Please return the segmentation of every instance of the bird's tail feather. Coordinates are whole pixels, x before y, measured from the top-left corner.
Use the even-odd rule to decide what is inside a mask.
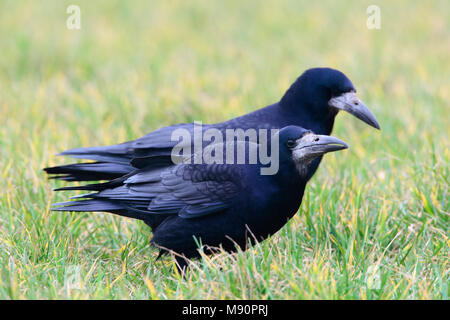
[[[130,207],[125,204],[109,200],[103,199],[89,199],[85,200],[71,201],[65,202],[52,204],[52,211],[58,211],[81,212],[107,212],[131,218],[142,220],[147,220],[149,217],[144,211],[136,209]]]
[[[71,186],[54,189],[54,191],[72,191],[76,190],[93,191],[102,191],[106,189],[109,189],[120,186],[126,179],[134,174],[136,169],[135,169],[130,172],[119,177],[106,182],[89,184],[77,186]]]
[[[76,148],[64,151],[57,155],[70,156],[76,158],[87,159],[96,161],[107,162],[122,163],[126,164],[130,161],[130,157],[128,154],[128,143],[124,143],[115,145],[107,146],[89,147],[81,148]]]
[[[78,163],[44,168],[45,172],[50,175],[50,179],[57,179],[67,181],[85,181],[108,180],[116,179],[130,172],[134,169],[131,165],[118,163],[104,162],[93,162],[89,163]]]

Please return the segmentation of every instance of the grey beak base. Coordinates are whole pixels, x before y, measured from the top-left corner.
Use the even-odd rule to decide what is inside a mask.
[[[329,105],[340,110],[344,110],[373,127],[380,130],[380,126],[375,117],[372,113],[362,101],[357,97],[356,93],[352,91],[353,92],[348,92],[341,95],[333,98],[329,100]]]
[[[298,140],[297,148],[294,148],[294,152],[298,158],[306,158],[315,157],[326,153],[331,152],[347,149],[348,145],[340,139],[331,136],[323,135],[309,134]]]

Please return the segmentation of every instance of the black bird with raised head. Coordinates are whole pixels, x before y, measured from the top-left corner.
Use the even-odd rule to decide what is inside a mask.
[[[160,248],[162,254],[170,251],[176,253],[177,264],[182,271],[186,263],[185,258],[189,259],[199,257],[198,243],[202,243],[207,254],[214,253],[213,248],[221,247],[231,253],[239,247],[245,250],[249,244],[261,241],[277,232],[298,211],[308,179],[311,175],[311,162],[326,153],[348,148],[346,144],[340,140],[331,136],[315,134],[308,130],[295,126],[289,126],[282,129],[274,138],[278,140],[278,171],[270,175],[263,175],[261,169],[265,166],[261,162],[237,164],[224,162],[219,163],[206,160],[199,164],[192,160],[177,164],[159,166],[155,164],[138,169],[129,174],[109,182],[72,188],[84,190],[95,190],[96,192],[81,196],[77,196],[75,201],[58,204],[54,210],[63,211],[102,211],[142,220],[152,228],[153,234],[152,243]],[[234,151],[245,150],[247,160],[251,152],[257,153],[261,145],[247,141],[237,141]],[[228,148],[229,142],[206,146],[210,148]]]
[[[344,110],[373,127],[380,129],[379,125],[373,114],[356,96],[356,90],[351,81],[342,72],[329,68],[314,68],[306,71],[294,82],[284,95],[279,102],[273,104],[250,113],[224,122],[210,125],[203,125],[203,129],[215,128],[223,132],[227,129],[243,129],[280,128],[291,125],[301,126],[318,134],[329,135],[332,131],[335,117],[340,110]],[[51,177],[69,181],[111,180],[131,172],[135,169],[130,163],[131,159],[157,156],[170,158],[172,148],[177,142],[170,139],[175,129],[183,128],[193,132],[194,125],[190,123],[165,127],[152,132],[136,140],[111,146],[80,148],[66,151],[60,154],[79,158],[92,160],[96,162],[64,165],[44,169]],[[318,157],[311,166],[308,179],[312,176],[320,163],[322,157]]]

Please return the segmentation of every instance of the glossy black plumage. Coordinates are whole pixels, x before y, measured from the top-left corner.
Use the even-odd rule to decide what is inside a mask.
[[[79,187],[76,189],[97,191],[80,197],[73,201],[62,203],[54,210],[65,211],[105,211],[145,221],[153,230],[152,243],[161,248],[163,253],[169,250],[187,258],[199,257],[198,246],[194,237],[207,247],[206,252],[211,253],[210,247],[221,247],[229,251],[235,251],[237,246],[246,249],[249,240],[260,241],[277,232],[298,210],[310,172],[311,161],[316,157],[327,152],[336,151],[347,147],[341,140],[324,136],[314,135],[308,130],[294,126],[288,126],[279,132],[279,169],[275,175],[262,175],[260,170],[262,166],[259,162],[255,164],[200,164],[184,163],[176,165],[148,166],[110,182]],[[246,153],[261,147],[255,143],[240,141],[235,143],[245,146]],[[182,268],[186,262],[179,257],[178,262]],[[288,145],[286,141],[295,141],[294,147]],[[295,152],[302,152],[302,158]]]
[[[306,71],[297,79],[287,91],[279,102],[273,104],[250,113],[221,123],[210,125],[202,125],[205,130],[213,127],[223,131],[228,128],[240,128],[244,130],[251,128],[257,129],[264,128],[280,128],[291,125],[301,126],[318,134],[329,135],[333,128],[335,117],[339,109],[330,105],[330,99],[345,93],[355,91],[353,84],[342,72],[328,68],[314,68]],[[111,146],[80,148],[66,151],[60,154],[72,157],[93,160],[94,163],[71,164],[43,169],[54,178],[70,181],[111,180],[133,171],[136,167],[129,162],[137,158],[166,157],[169,161],[172,148],[176,142],[171,141],[171,135],[174,129],[183,128],[193,132],[193,124],[180,124],[159,129],[133,141]],[[353,107],[346,110],[374,127],[379,128],[378,124],[373,116],[365,106],[357,102]],[[320,156],[311,168],[309,178],[313,175],[321,160]],[[356,110],[360,106],[366,109]]]

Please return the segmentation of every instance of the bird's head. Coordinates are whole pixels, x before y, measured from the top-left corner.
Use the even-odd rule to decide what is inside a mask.
[[[279,131],[279,143],[280,153],[284,153],[286,158],[290,161],[293,161],[300,175],[306,175],[307,173],[308,165],[316,158],[327,153],[349,148],[347,144],[339,139],[331,136],[314,134],[313,132],[297,126],[287,126]]]
[[[372,113],[356,95],[356,90],[351,82],[346,75],[337,70],[329,68],[313,68],[305,71],[291,86],[280,101],[281,105],[295,109],[302,106],[302,116],[307,116],[305,112],[309,114],[309,118],[313,120],[325,120],[334,119],[335,115],[341,110],[348,112],[376,129],[380,129],[378,122]]]

